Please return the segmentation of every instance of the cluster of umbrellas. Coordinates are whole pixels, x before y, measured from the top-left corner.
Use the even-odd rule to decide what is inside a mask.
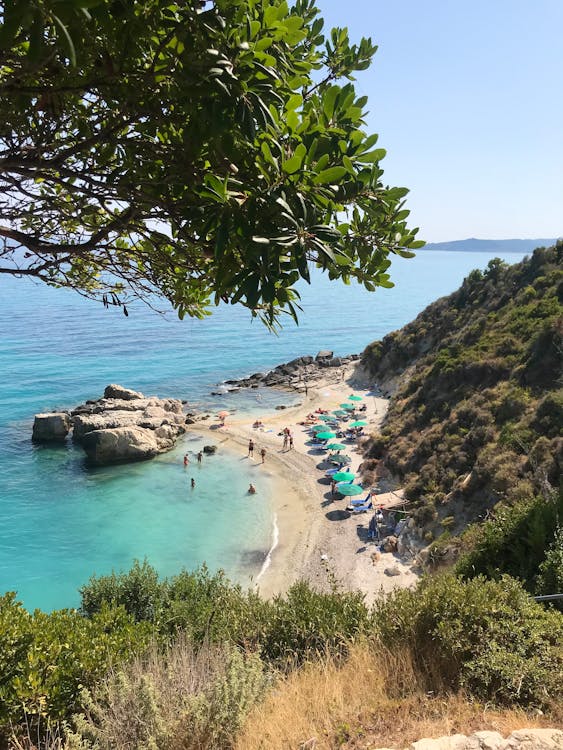
[[[344,467],[351,462],[351,457],[338,453],[329,456],[326,460],[339,468],[330,472],[331,477],[337,484],[337,491],[344,496],[355,496],[363,493],[364,489],[359,484],[354,484],[355,474]],[[321,424],[314,425],[311,430],[319,440],[330,440],[336,437],[336,433],[330,430],[328,423],[336,422],[338,418],[346,417],[356,409],[356,404],[351,402],[363,401],[362,397],[352,394],[345,403],[340,404],[340,408],[335,410],[330,414],[320,414],[318,418]],[[326,447],[329,451],[343,451],[347,446],[338,442],[329,442]],[[346,423],[346,427],[362,427],[368,424],[363,420],[356,420]]]

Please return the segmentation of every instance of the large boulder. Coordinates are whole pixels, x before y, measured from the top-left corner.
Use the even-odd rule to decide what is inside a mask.
[[[43,413],[35,415],[32,437],[33,441],[38,443],[59,442],[64,442],[71,428],[71,421],[68,413],[64,412],[56,412],[52,413]]]
[[[109,384],[104,391],[104,398],[109,399],[114,399],[131,400],[144,398],[143,394],[130,389],[128,389],[116,384]]]
[[[333,355],[333,351],[327,350],[322,350],[317,353],[316,357],[316,361],[328,360],[332,359]]]
[[[144,460],[151,458],[161,452],[158,442],[157,436],[153,431],[134,426],[111,429],[95,430],[84,435],[81,442],[89,460],[96,465],[104,465],[125,462]]]

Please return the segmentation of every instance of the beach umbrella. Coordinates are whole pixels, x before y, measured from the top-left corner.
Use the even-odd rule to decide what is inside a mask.
[[[337,451],[344,450],[347,446],[343,444],[339,443],[331,443],[326,447],[330,450],[335,450]]]
[[[340,404],[340,406],[347,411],[350,411],[355,409],[356,408],[354,404],[346,403]]]
[[[366,421],[362,420],[359,420],[349,423],[349,426],[352,427],[362,427],[367,425],[368,424]]]
[[[326,415],[324,414],[318,416],[318,419],[326,422],[329,421],[333,421],[334,417],[330,415]]]
[[[326,425],[324,424],[317,424],[319,425],[314,425],[310,428],[311,432],[320,432],[326,430]]]
[[[342,409],[340,409],[338,410],[334,410],[332,413],[337,416],[346,416],[348,412]]]
[[[229,415],[229,411],[228,411],[222,410],[224,411],[220,411],[218,414],[219,417],[223,418]]]
[[[345,496],[352,496],[361,494],[365,491],[360,485],[344,483],[337,486],[337,491],[341,494]]]
[[[328,432],[318,432],[316,437],[322,440],[327,440],[332,438],[336,436],[336,433],[327,431]]]
[[[334,481],[339,482],[351,482],[355,478],[355,474],[353,472],[343,471],[338,470],[332,474],[331,477]]]
[[[360,401],[364,399],[360,396],[356,395],[350,395],[348,398],[349,401]]]
[[[325,459],[330,463],[341,465],[346,464],[351,462],[351,458],[349,456],[342,454],[334,454]]]

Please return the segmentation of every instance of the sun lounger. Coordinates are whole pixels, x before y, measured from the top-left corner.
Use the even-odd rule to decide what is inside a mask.
[[[369,492],[368,495],[364,498],[357,497],[350,500],[350,505],[354,505],[357,506],[362,505],[366,503],[371,500],[371,495]]]
[[[352,513],[356,514],[363,513],[368,511],[372,508],[372,504],[371,499],[370,501],[364,504],[360,505],[354,505],[349,508],[352,512]]]

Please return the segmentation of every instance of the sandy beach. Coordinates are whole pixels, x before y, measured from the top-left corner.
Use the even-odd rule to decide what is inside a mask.
[[[246,456],[250,438],[255,442],[254,456],[248,458],[255,470],[256,501],[260,502],[260,481],[265,476],[272,480],[275,488],[273,500],[277,535],[277,543],[263,572],[254,583],[263,595],[268,597],[285,591],[294,582],[301,579],[308,580],[316,589],[328,591],[336,585],[345,590],[361,590],[370,604],[382,590],[413,585],[418,577],[412,569],[412,560],[402,560],[396,554],[380,552],[377,544],[368,538],[368,526],[374,510],[357,515],[347,511],[348,499],[337,495],[332,498],[330,482],[324,475],[329,465],[323,462],[326,454],[307,444],[310,438],[308,427],[301,425],[308,414],[320,409],[333,411],[353,393],[363,398],[356,403],[367,408],[357,418],[367,421],[364,434],[377,431],[389,405],[386,398],[374,396],[361,372],[352,366],[327,369],[326,375],[308,384],[307,394],[301,392],[301,403],[295,407],[263,413],[260,418],[263,426],[253,427],[254,419],[243,419],[233,415],[227,417],[225,426],[217,428],[218,421],[215,415],[194,424],[190,429],[208,437],[213,433],[213,441]],[[386,490],[374,498],[374,507],[393,508],[402,507],[402,493],[398,488],[383,487],[379,487]],[[352,459],[348,467],[355,473],[362,461],[361,449],[351,442],[343,452]],[[288,427],[294,439],[293,449],[284,449],[282,430]],[[267,452],[262,465],[260,452],[263,447]]]

